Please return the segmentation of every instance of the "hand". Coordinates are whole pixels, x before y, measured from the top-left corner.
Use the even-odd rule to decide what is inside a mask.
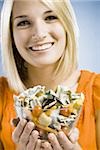
[[[44,147],[44,150],[48,149],[49,150],[82,150],[82,149],[78,143],[77,141],[79,136],[79,132],[77,128],[74,128],[68,136],[65,135],[64,132],[60,131],[57,136],[55,134],[51,133],[48,134],[48,136],[49,142],[46,142],[42,143],[42,147]]]
[[[20,120],[20,121],[15,129],[12,134],[12,138],[17,147],[17,150],[42,150],[41,147],[41,140],[39,138],[39,132],[36,130],[34,130],[35,126],[33,122],[28,122],[24,119]]]

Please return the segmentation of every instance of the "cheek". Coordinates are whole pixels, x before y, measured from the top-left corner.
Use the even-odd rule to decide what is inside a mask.
[[[64,41],[65,43],[66,39],[66,33],[63,27],[60,23],[59,23],[55,25],[54,28],[54,35],[57,40]]]
[[[13,34],[14,38],[14,41],[17,48],[20,48],[21,46],[25,46],[25,44],[27,40],[27,36],[25,35],[28,35],[22,32],[16,31],[12,32],[15,34]]]

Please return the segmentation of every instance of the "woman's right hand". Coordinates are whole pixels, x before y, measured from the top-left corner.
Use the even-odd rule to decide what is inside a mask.
[[[20,120],[17,126],[14,130],[12,134],[12,138],[14,142],[15,143],[17,148],[15,149],[20,150],[41,150],[41,140],[39,138],[39,132],[33,128],[35,128],[35,127],[34,123],[29,121],[28,123],[25,119],[21,119],[23,120]]]

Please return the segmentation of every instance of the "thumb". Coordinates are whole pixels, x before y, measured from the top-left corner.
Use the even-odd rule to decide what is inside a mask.
[[[76,143],[79,138],[79,132],[78,128],[73,128],[68,135],[68,137],[72,143]]]

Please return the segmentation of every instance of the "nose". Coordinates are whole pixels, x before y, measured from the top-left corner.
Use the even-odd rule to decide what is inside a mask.
[[[37,20],[34,24],[32,35],[32,39],[37,40],[41,40],[47,37],[48,33],[48,29],[47,25],[44,20]]]

